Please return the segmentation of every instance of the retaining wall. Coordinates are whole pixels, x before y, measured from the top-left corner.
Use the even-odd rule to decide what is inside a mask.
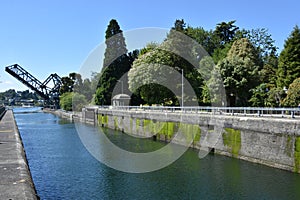
[[[83,120],[93,124],[118,130],[132,134],[139,135],[169,142],[171,141],[185,146],[187,139],[191,141],[191,147],[205,151],[212,150],[216,153],[270,166],[295,172],[300,173],[300,121],[297,119],[280,119],[268,118],[215,115],[211,115],[195,113],[167,112],[159,112],[120,110],[101,109],[92,108],[83,110]],[[178,133],[183,133],[184,140],[173,137]]]

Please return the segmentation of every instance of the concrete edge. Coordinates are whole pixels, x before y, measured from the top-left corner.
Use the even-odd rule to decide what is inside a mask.
[[[16,123],[14,115],[12,110],[7,110],[1,121],[1,126],[3,135],[0,136],[0,140],[3,139],[5,140],[5,137],[11,140],[5,143],[5,148],[1,149],[0,154],[3,159],[1,165],[5,170],[1,171],[0,172],[4,178],[4,181],[0,185],[0,195],[1,199],[40,199],[38,195],[32,178],[27,159],[26,154],[20,133]]]

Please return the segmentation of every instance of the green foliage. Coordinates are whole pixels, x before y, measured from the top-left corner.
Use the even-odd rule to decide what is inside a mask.
[[[84,95],[78,93],[70,92],[64,92],[60,97],[60,107],[65,110],[68,111],[81,111],[82,108],[87,105],[87,101]]]
[[[72,101],[73,93],[71,92],[67,92],[63,93],[60,97],[60,107],[65,110],[68,111],[72,111]]]
[[[202,80],[200,75],[192,63],[197,63],[195,57],[193,46],[187,43],[182,35],[178,34],[175,30],[180,30],[181,32],[185,32],[182,22],[176,21],[175,26],[169,33],[165,41],[160,46],[153,48],[148,46],[146,49],[141,51],[146,54],[141,54],[134,62],[128,74],[129,85],[129,89],[134,92],[138,91],[142,99],[148,104],[178,105],[181,93],[181,76],[177,71],[181,72],[182,68],[184,72],[184,76],[190,83],[200,100]],[[185,95],[185,102],[192,101],[192,97]],[[186,59],[190,61],[189,63]],[[172,52],[168,50],[172,50]]]
[[[228,43],[223,46],[225,47],[220,48],[216,48],[213,53],[212,57],[214,61],[214,63],[217,63],[225,58],[226,58],[227,55],[232,45],[232,43]]]
[[[266,101],[266,106],[269,107],[279,107],[277,106],[281,107],[283,99],[284,99],[286,95],[284,91],[280,88],[276,88],[275,87],[271,88],[268,92],[268,95]]]
[[[94,100],[97,105],[111,105],[112,94],[117,82],[124,74],[128,72],[130,68],[132,63],[137,57],[139,52],[135,50],[127,55],[127,50],[123,33],[118,24],[116,20],[112,19],[109,24],[106,31],[106,42],[105,40],[106,45],[105,56],[102,71],[99,80]]]
[[[123,31],[121,30],[119,25],[117,21],[114,19],[112,19],[109,23],[109,24],[106,30],[106,34],[105,36],[106,40],[105,41],[106,45],[105,56],[104,60],[103,69],[104,69],[110,65],[116,59],[122,55],[126,54],[127,52],[126,44],[125,43],[125,39],[123,35]]]
[[[277,82],[277,86],[281,88],[288,87],[295,79],[300,77],[300,30],[298,26],[295,26],[294,29],[286,41],[285,40],[284,48],[280,54],[277,74],[278,78]]]
[[[300,103],[300,78],[298,78],[294,80],[293,83],[290,84],[288,89],[286,98],[283,101],[283,105],[289,107],[297,107]]]
[[[267,96],[268,95],[267,92],[268,92],[267,87],[265,83],[263,83],[261,84],[255,88],[250,90],[252,94],[252,96],[250,100],[249,101],[251,104],[251,106],[258,107],[263,107],[267,106],[266,102]]]
[[[206,50],[209,55],[213,55],[216,49],[222,49],[223,47],[221,44],[221,39],[211,30],[208,31],[201,27],[196,27],[196,28],[189,26],[188,26],[185,33],[190,37],[192,38]]]
[[[242,39],[235,41],[232,46],[227,55],[227,57],[218,63],[218,67],[223,80],[226,92],[227,100],[230,106],[240,105],[241,106],[247,106],[250,95],[250,89],[255,88],[259,83],[259,76],[258,71],[259,71],[257,51],[249,41],[248,39],[242,37]]]
[[[62,94],[69,92],[73,92],[74,83],[75,83],[74,79],[73,78],[72,73],[70,73],[69,76],[63,77],[61,78],[62,84],[60,88],[60,95],[64,95]]]
[[[73,93],[72,106],[73,104],[73,111],[81,111],[83,107],[87,106],[88,104],[86,97],[82,94],[76,93],[77,92]]]
[[[261,71],[260,72],[260,78],[262,83],[265,83],[273,87],[277,86],[276,85],[276,79],[277,79],[276,75],[278,67],[278,58],[275,52],[276,51],[274,51],[270,53],[270,55],[265,56],[263,67]]]
[[[237,31],[239,28],[233,23],[237,22],[234,20],[232,21],[227,22],[229,23],[224,22],[218,23],[214,32],[215,32],[216,35],[220,37],[221,41],[222,46],[223,45],[233,40]]]

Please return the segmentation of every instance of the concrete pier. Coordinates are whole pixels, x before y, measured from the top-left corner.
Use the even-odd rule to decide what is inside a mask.
[[[39,199],[36,193],[29,169],[20,135],[14,119],[13,113],[10,109],[5,114],[0,122],[0,199],[10,200],[14,200],[21,199],[19,200],[30,199]]]

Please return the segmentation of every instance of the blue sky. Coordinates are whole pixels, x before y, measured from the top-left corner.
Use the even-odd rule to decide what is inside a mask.
[[[153,27],[168,29],[173,26],[175,19],[184,19],[186,23],[194,27],[199,26],[209,29],[214,29],[217,23],[224,21],[237,20],[235,24],[241,28],[251,29],[256,28],[267,28],[275,41],[279,51],[283,48],[284,41],[289,35],[296,24],[300,25],[299,0],[271,1],[254,0],[250,1],[230,0],[224,1],[220,0],[214,1],[189,0],[181,1],[162,0],[142,1],[119,0],[111,1],[89,0],[12,0],[8,1],[2,0],[0,6],[0,91],[12,88],[19,90],[28,89],[4,71],[5,66],[18,63],[32,74],[42,81],[52,73],[57,73],[61,76],[65,76],[74,71],[78,72],[82,64],[93,49],[104,42],[105,31],[111,18],[117,19],[123,31],[133,30],[138,28]]]

